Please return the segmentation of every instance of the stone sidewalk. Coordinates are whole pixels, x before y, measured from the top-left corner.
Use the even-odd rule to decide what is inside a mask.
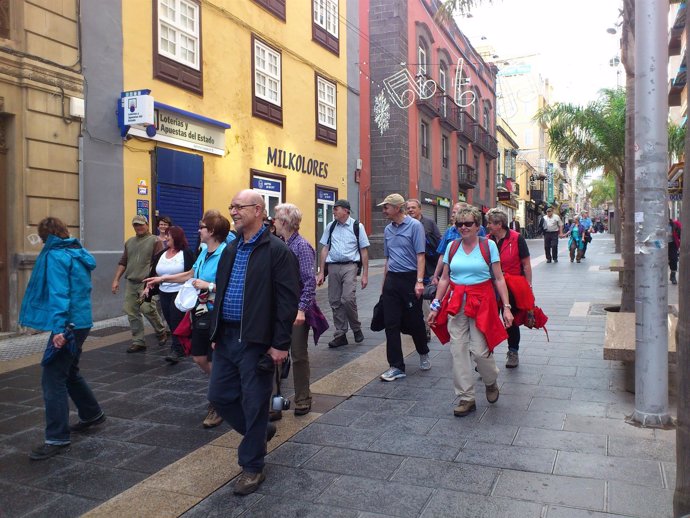
[[[523,330],[519,369],[504,370],[505,343],[496,349],[501,397],[490,407],[478,390],[477,412],[460,420],[452,415],[454,403],[449,351],[433,339],[431,371],[419,372],[416,352],[408,357],[407,379],[384,384],[377,377],[385,368],[385,334],[366,332],[365,343],[329,350],[330,332],[310,352],[315,402],[312,413],[299,419],[286,412],[267,456],[267,479],[258,492],[242,499],[232,495],[232,478],[237,475],[236,452],[239,437],[225,426],[206,431],[199,426],[205,410],[206,380],[190,361],[170,367],[161,360],[166,352],[151,344],[145,355],[125,355],[128,337],[119,327],[104,328],[88,340],[82,366],[108,416],[108,421],[92,434],[74,438],[71,451],[45,462],[30,462],[26,456],[30,446],[41,442],[43,422],[39,354],[0,363],[0,515],[5,516],[211,516],[446,516],[461,517],[498,516],[564,518],[623,516],[646,517],[670,516],[675,474],[675,432],[631,427],[623,421],[634,405],[634,396],[623,391],[623,366],[603,359],[604,307],[618,303],[617,274],[607,270],[613,251],[613,238],[596,235],[582,264],[571,264],[565,256],[565,241],[561,240],[561,258],[558,264],[545,264],[541,241],[531,241],[536,299],[549,317],[549,342],[543,331]],[[380,291],[381,265],[373,267],[368,289],[358,292],[359,311],[366,328]],[[325,290],[319,290],[318,299],[325,312],[328,308]],[[669,300],[677,299],[677,287],[669,288]]]

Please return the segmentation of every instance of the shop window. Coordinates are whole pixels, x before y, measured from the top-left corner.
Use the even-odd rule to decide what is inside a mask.
[[[428,125],[424,122],[421,123],[420,134],[421,152],[421,156],[425,158],[429,158],[428,135]]]
[[[253,36],[252,56],[253,96],[253,115],[281,125],[283,121],[282,98],[282,56],[280,52]]]
[[[154,77],[164,81],[199,94],[203,93],[202,84],[202,59],[201,14],[200,3],[196,0],[153,0],[154,15],[153,19],[154,49],[153,63],[154,69]]]
[[[286,20],[286,0],[253,0],[254,2],[262,7],[280,19],[284,21]]]
[[[337,88],[336,84],[316,74],[316,103],[317,107],[316,114],[316,138],[333,144],[337,144]]]
[[[338,0],[312,0],[313,4],[312,39],[323,46],[334,54],[339,55],[339,21]]]

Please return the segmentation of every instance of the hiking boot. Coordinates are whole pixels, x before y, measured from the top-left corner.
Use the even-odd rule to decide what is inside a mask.
[[[671,271],[670,276],[670,280],[672,284],[676,285],[677,283],[676,273],[675,271]]]
[[[282,411],[280,410],[277,411],[273,410],[269,410],[269,422],[274,422],[282,419]]]
[[[514,368],[518,367],[519,363],[519,356],[517,351],[511,351],[509,350],[507,354],[507,360],[505,366],[507,368]]]
[[[203,422],[203,428],[211,428],[219,426],[223,422],[223,418],[219,415],[213,407],[209,405],[209,410],[207,415]]]
[[[348,342],[347,338],[344,334],[334,338],[331,342],[327,343],[330,348],[335,348],[343,346],[348,344]],[[361,329],[360,332],[361,334]]]
[[[420,354],[420,369],[424,371],[427,371],[431,369],[431,366],[428,354]]]
[[[492,404],[496,402],[499,398],[499,390],[498,386],[495,381],[492,385],[486,385],[486,397],[488,402]]]
[[[180,360],[184,358],[184,354],[179,350],[173,350],[170,354],[165,357],[165,361],[170,363],[173,364],[177,364]]]
[[[379,376],[384,381],[390,382],[406,377],[406,374],[401,370],[397,368],[392,367]]]
[[[270,442],[275,435],[277,431],[277,428],[275,424],[269,422],[267,426],[267,430],[266,437],[267,442]]]
[[[354,331],[354,339],[356,343],[360,343],[364,341],[364,337],[363,333],[361,329]]]
[[[453,412],[456,417],[463,417],[476,410],[476,405],[474,400],[461,400],[455,408]]]
[[[86,431],[90,428],[98,425],[102,423],[107,419],[104,413],[101,413],[101,415],[95,419],[90,421],[80,421],[70,426],[70,432],[77,433],[82,433]]]
[[[142,344],[134,343],[130,345],[130,347],[125,351],[128,353],[133,353],[142,352],[146,351],[146,346]]]
[[[168,333],[165,331],[163,331],[163,333],[157,336],[158,344],[160,346],[165,346],[167,342],[168,337]]]
[[[248,472],[243,470],[234,486],[233,493],[237,495],[248,495],[256,491],[261,483],[265,480],[265,476],[263,472],[255,473]]]
[[[28,457],[32,460],[45,460],[50,458],[61,453],[68,452],[72,446],[69,444],[58,445],[48,444],[45,443],[37,447],[33,448]]]

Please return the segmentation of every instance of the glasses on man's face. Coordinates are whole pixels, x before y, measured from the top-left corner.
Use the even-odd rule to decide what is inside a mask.
[[[232,210],[239,211],[248,207],[255,207],[258,205],[256,204],[252,204],[236,205],[232,204],[228,207],[230,212],[234,211]]]
[[[461,222],[456,222],[456,227],[460,228],[461,227],[463,226],[467,228],[470,228],[475,225],[475,222],[473,221],[463,221]]]

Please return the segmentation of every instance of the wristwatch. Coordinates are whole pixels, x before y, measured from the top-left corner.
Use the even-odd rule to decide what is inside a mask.
[[[503,307],[508,309],[512,309],[512,306],[509,304],[504,304]]]
[[[210,292],[214,292],[215,290],[215,284],[211,282],[210,284],[209,282],[208,291]]]
[[[417,278],[416,282],[419,283],[423,283],[423,278]]]

